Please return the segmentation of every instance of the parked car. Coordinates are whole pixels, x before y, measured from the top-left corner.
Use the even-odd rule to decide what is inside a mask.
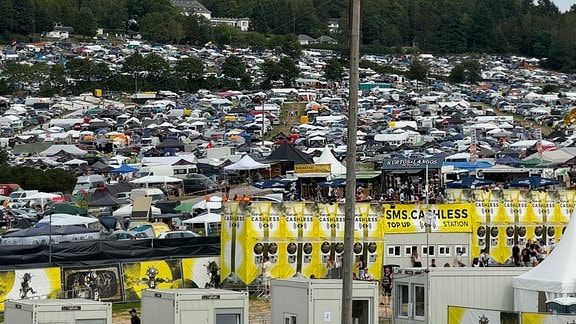
[[[165,232],[161,234],[158,238],[161,239],[166,239],[185,238],[196,237],[200,237],[200,235],[191,231],[168,231],[170,232]]]
[[[142,232],[126,231],[117,231],[107,237],[108,240],[134,240],[145,239],[149,239],[148,235],[147,234]]]

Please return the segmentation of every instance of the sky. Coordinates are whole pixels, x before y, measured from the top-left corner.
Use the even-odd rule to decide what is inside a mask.
[[[576,0],[553,0],[553,2],[557,5],[561,12],[565,12],[569,10],[572,5],[576,3]]]

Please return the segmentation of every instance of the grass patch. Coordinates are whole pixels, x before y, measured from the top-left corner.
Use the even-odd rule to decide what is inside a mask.
[[[126,302],[124,303],[116,303],[112,304],[112,310],[113,316],[115,316],[119,314],[128,314],[128,311],[134,308],[138,311],[138,314],[142,313],[141,312],[140,307],[141,309],[141,302]]]
[[[293,124],[297,123],[298,125],[300,122],[300,116],[305,115],[305,111],[306,103],[294,102],[286,102],[283,106],[281,110],[280,116],[281,124],[273,127],[272,131],[265,136],[265,140],[270,140],[272,137],[281,132],[287,135],[289,134]],[[294,108],[297,112],[296,116],[290,117],[289,111],[293,110]]]

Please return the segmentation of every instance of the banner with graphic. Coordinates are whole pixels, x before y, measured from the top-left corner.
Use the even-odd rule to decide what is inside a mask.
[[[181,263],[179,259],[176,260],[167,260],[147,261],[132,263],[123,263],[123,273],[125,296],[125,301],[135,301],[141,299],[142,291],[148,289],[171,289],[183,287],[183,280]]]
[[[220,268],[220,257],[205,257],[203,258],[185,258],[181,260],[182,264],[182,288],[204,288],[210,283],[211,277],[209,266],[211,262],[215,262],[219,270]]]
[[[505,312],[501,311],[471,308],[451,306],[448,306],[448,324],[467,324],[471,323],[488,324],[515,324],[519,323],[519,312]]]
[[[522,320],[521,324],[561,324],[576,323],[576,315],[556,315],[544,313],[531,313],[523,312],[521,315]]]
[[[62,268],[63,278],[63,294],[65,298],[81,298],[111,302],[122,301],[123,292],[122,287],[122,283],[119,264],[104,266]]]
[[[576,191],[570,190],[546,191],[513,189],[499,190],[481,190],[447,189],[446,196],[448,202],[461,203],[473,203],[475,206],[475,214],[479,222],[494,224],[539,224],[550,225],[567,224],[575,208],[576,198]]]
[[[337,262],[341,258],[344,248],[342,243],[344,235],[344,205],[334,204],[292,203],[273,204],[266,202],[254,202],[250,204],[231,202],[223,205],[221,241],[222,279],[238,277],[244,284],[251,284],[261,273],[261,267],[264,257],[268,256],[273,265],[271,272],[274,278],[289,278],[298,273],[307,276],[325,277],[329,274],[326,265],[330,258]],[[355,220],[355,253],[358,258],[363,257],[370,273],[376,278],[380,278],[383,252],[382,206],[377,204],[357,204]]]
[[[383,215],[382,219],[383,225],[383,231],[385,234],[392,233],[410,233],[425,232],[428,225],[431,232],[435,232],[454,233],[458,232],[462,233],[471,232],[473,219],[474,211],[470,204],[442,204],[440,205],[430,205],[428,209],[421,205],[384,205]],[[426,217],[430,217],[428,222]]]
[[[49,299],[58,298],[61,290],[60,268],[46,268],[42,269],[32,269],[16,270],[0,271],[0,300],[4,301],[7,300],[44,299]],[[0,305],[0,311],[5,310],[3,301]]]

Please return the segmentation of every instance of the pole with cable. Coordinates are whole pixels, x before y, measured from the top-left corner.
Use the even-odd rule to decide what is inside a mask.
[[[349,0],[350,24],[350,50],[349,105],[346,160],[346,181],[344,239],[343,268],[342,311],[341,324],[353,324],[352,310],[353,300],[352,301],[353,283],[352,273],[353,265],[354,225],[355,213],[356,171],[356,148],[358,105],[359,72],[360,19],[361,7],[361,0]]]

